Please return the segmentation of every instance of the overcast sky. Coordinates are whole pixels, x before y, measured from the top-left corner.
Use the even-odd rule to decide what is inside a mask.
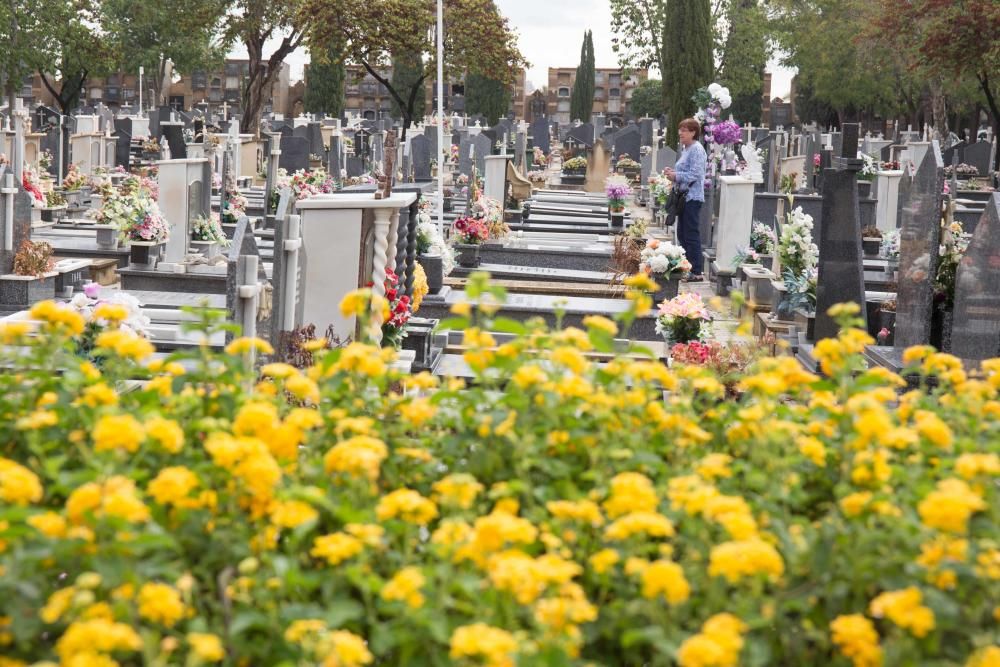
[[[528,79],[537,89],[547,85],[547,68],[552,67],[577,67],[584,32],[589,29],[593,31],[596,67],[615,67],[619,65],[611,47],[611,24],[610,4],[608,0],[495,0],[499,8],[519,35],[519,47],[531,66],[528,71]],[[783,97],[789,90],[792,72],[772,63],[770,70],[774,73],[771,95]],[[308,62],[308,55],[302,48],[289,57],[292,80],[302,79],[303,63]]]

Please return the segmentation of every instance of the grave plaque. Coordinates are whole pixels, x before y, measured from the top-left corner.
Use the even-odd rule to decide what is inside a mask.
[[[186,144],[183,135],[183,123],[177,122],[161,122],[159,128],[162,137],[166,137],[172,159],[183,159],[187,157]],[[92,162],[92,164],[100,164],[100,162]]]
[[[963,359],[976,360],[988,359],[1000,356],[1000,274],[1000,193],[993,193],[976,228],[967,250],[958,268],[955,292],[954,323],[952,331],[952,353]]]
[[[548,122],[545,117],[535,118],[531,125],[532,146],[537,147],[547,154],[550,152],[550,135]]]
[[[675,150],[669,146],[665,146],[656,151],[656,161],[655,168],[657,173],[661,173],[666,168],[672,168],[675,166],[677,159],[677,154]]]
[[[926,153],[909,188],[909,204],[901,211],[900,244],[900,255],[898,279],[896,324],[894,336],[895,346],[901,348],[929,343],[933,300],[933,285],[938,263],[938,252],[940,237],[941,202],[944,179],[942,156],[936,140]]]
[[[991,164],[990,159],[992,146],[990,142],[980,141],[967,147],[964,152],[964,163],[977,168],[979,175],[984,176],[990,172],[991,168]]]
[[[640,157],[641,138],[639,128],[634,125],[630,125],[616,134],[613,140],[614,157],[617,159],[623,156],[627,156],[633,160],[638,161]]]

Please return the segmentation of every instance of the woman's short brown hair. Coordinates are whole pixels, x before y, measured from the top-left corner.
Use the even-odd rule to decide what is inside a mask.
[[[693,118],[687,118],[679,122],[678,129],[686,129],[692,131],[694,134],[694,140],[698,140],[701,132],[701,127],[699,122]]]

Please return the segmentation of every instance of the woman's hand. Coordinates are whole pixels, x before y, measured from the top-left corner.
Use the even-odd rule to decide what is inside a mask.
[[[664,171],[664,174],[668,180],[672,181],[672,182],[676,180],[676,173],[674,169],[670,168],[666,168]]]

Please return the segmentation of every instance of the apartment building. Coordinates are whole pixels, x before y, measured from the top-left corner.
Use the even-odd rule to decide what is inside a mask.
[[[635,70],[626,75],[621,68],[596,68],[594,98],[591,114],[602,114],[608,117],[623,120],[628,113],[628,106],[635,88],[648,78],[648,70],[644,69]],[[574,119],[570,118],[570,102],[576,77],[576,67],[548,68],[547,107],[548,115],[562,124],[570,124]],[[580,120],[589,121],[589,118]]]

